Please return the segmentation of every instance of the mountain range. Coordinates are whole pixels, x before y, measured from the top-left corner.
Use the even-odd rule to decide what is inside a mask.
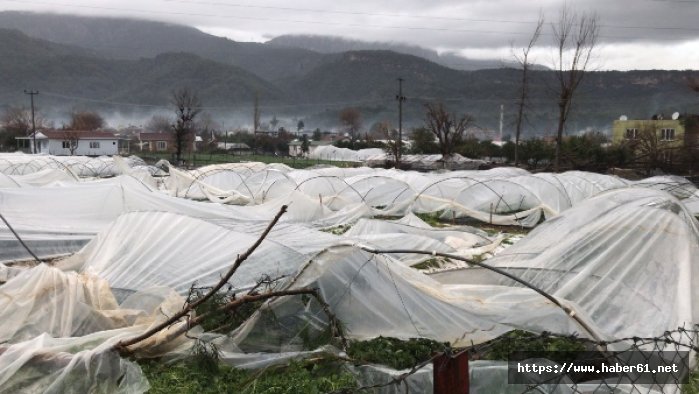
[[[366,43],[331,37],[305,36],[282,36],[265,43],[244,43],[210,35],[191,27],[143,20],[0,11],[0,106],[26,104],[24,89],[40,90],[39,103],[45,109],[89,108],[141,116],[153,111],[168,111],[170,93],[178,87],[195,88],[210,113],[226,119],[231,126],[248,124],[255,94],[260,98],[263,118],[304,119],[308,128],[338,126],[337,114],[343,107],[354,106],[361,110],[366,128],[379,119],[397,121],[397,77],[404,78],[405,122],[408,126],[421,125],[425,102],[443,101],[452,111],[472,114],[480,126],[497,129],[502,105],[505,131],[511,129],[521,71],[495,62],[480,62],[402,44]],[[644,71],[597,71],[588,73],[578,93],[570,123],[571,132],[588,127],[609,128],[612,120],[623,114],[632,117],[648,117],[657,112],[699,112],[699,96],[686,87],[688,76],[699,76],[697,71],[648,70]],[[556,117],[554,72],[538,66],[532,73],[530,101],[527,108],[529,133],[544,134],[551,129]]]

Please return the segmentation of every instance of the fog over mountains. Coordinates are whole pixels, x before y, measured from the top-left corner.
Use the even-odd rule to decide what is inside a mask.
[[[454,111],[472,113],[481,127],[494,128],[498,126],[500,106],[504,105],[506,133],[515,115],[515,101],[519,87],[519,72],[498,61],[477,61],[404,44],[372,43],[318,36],[281,36],[264,43],[237,42],[208,34],[191,27],[143,20],[13,12],[0,13],[0,106],[27,104],[23,89],[40,90],[38,103],[46,112],[57,113],[75,108],[89,108],[134,119],[135,124],[153,112],[168,112],[169,93],[176,88],[186,86],[196,89],[209,113],[226,121],[226,126],[233,128],[250,124],[253,97],[259,94],[263,121],[274,116],[286,120],[303,119],[308,127],[330,128],[338,125],[337,114],[345,106],[359,107],[366,127],[381,119],[397,122],[396,77],[405,78],[404,91],[406,96],[405,121],[408,126],[421,124],[425,101],[442,100]],[[623,114],[633,117],[649,117],[653,112],[699,111],[699,96],[685,86],[688,75],[699,76],[697,71],[619,71],[593,72],[586,77],[577,97],[570,125],[570,132],[587,127],[609,128],[612,120]],[[544,134],[551,130],[556,114],[554,73],[539,68],[533,74],[528,133]]]

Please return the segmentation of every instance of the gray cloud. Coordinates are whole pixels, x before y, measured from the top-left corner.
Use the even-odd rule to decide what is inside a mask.
[[[508,56],[510,45],[521,45],[528,40],[541,11],[550,23],[555,20],[565,0],[540,0],[534,1],[512,0],[407,0],[399,2],[383,0],[357,0],[350,2],[332,2],[313,0],[251,2],[247,0],[164,0],[145,1],[123,0],[64,0],[56,3],[36,0],[16,0],[2,2],[3,9],[48,11],[86,15],[129,16],[191,25],[213,34],[224,35],[237,40],[262,40],[284,34],[312,34],[341,36],[372,41],[393,41],[419,45],[429,48],[459,52],[482,58],[502,58]],[[696,24],[696,17],[699,13],[699,2],[683,0],[580,0],[572,3],[579,12],[594,12],[599,15],[601,25],[600,40],[602,44],[599,54],[602,68],[696,68],[699,49],[699,28]],[[541,39],[541,47],[547,46],[549,26]],[[658,52],[644,56],[651,48]]]

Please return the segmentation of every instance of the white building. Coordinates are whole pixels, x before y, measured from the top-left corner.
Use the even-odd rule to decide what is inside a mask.
[[[36,153],[61,156],[70,155],[91,156],[114,155],[120,154],[120,150],[119,139],[113,133],[101,131],[50,130],[36,131]],[[34,135],[24,137],[17,137],[18,148],[34,153]]]

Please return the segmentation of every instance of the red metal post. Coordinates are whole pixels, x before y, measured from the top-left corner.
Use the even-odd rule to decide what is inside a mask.
[[[443,354],[433,360],[433,383],[434,394],[469,394],[469,377],[468,352],[463,352],[453,357]]]

